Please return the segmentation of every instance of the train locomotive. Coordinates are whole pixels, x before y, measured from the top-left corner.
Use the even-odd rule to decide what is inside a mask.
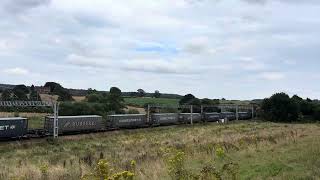
[[[126,128],[137,128],[169,125],[186,124],[191,122],[195,123],[204,122],[215,122],[221,119],[227,119],[230,121],[237,119],[236,113],[232,112],[223,112],[219,113],[216,112],[212,113],[156,113],[148,115],[146,114],[132,114],[110,115],[105,118],[97,115],[75,116],[58,116],[58,123],[59,135],[63,135],[79,133],[96,132],[103,131]],[[51,136],[53,133],[53,128],[54,116],[45,116],[44,129],[32,130],[28,130],[28,119],[19,117],[9,118],[0,118],[0,139],[3,140],[22,138],[28,138],[33,137],[37,134],[41,134],[41,136]],[[238,119],[248,119],[252,118],[252,112],[238,112]]]

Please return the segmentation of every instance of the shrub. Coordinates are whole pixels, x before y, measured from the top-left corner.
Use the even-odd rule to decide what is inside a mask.
[[[265,119],[273,121],[282,122],[280,121],[289,122],[294,121],[298,120],[298,119],[300,112],[298,103],[294,99],[290,98],[287,94],[283,93],[278,93],[273,95],[269,98],[264,99],[262,105],[263,115]]]

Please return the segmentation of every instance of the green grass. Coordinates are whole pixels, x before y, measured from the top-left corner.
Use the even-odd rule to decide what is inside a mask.
[[[160,98],[156,98],[142,97],[135,97],[131,98],[127,97],[128,98],[124,98],[126,105],[134,106],[138,107],[142,107],[146,104],[155,104],[166,105],[170,105],[174,106],[179,104],[179,99]]]
[[[184,170],[197,176],[208,163],[220,170],[224,164],[229,163],[237,164],[239,168],[234,168],[237,179],[320,179],[320,123],[298,124],[289,124],[262,122],[249,122],[245,121],[223,125],[213,123],[192,125],[186,125],[116,131],[101,133],[60,137],[58,141],[53,143],[44,139],[39,139],[17,143],[13,142],[0,142],[0,179],[40,179],[45,177],[49,179],[80,179],[83,175],[93,172],[95,165],[100,158],[106,159],[115,171],[127,170],[131,160],[137,161],[135,173],[137,179],[171,179],[169,175],[167,160],[177,152],[185,152]],[[44,165],[48,165],[47,173],[43,174],[40,170]],[[221,150],[222,156],[217,155],[219,147]],[[229,174],[222,174],[226,180]]]
[[[28,128],[31,129],[39,129],[44,127],[44,121],[45,117],[39,116],[32,116],[34,117],[29,117],[28,120]]]

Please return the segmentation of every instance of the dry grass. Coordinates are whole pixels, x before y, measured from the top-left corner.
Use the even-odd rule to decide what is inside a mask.
[[[25,179],[42,179],[43,175],[40,170],[42,165],[48,165],[47,179],[78,179],[83,175],[92,171],[97,161],[101,158],[107,159],[115,170],[126,170],[131,159],[137,162],[136,179],[170,179],[167,169],[166,156],[171,153],[182,150],[186,155],[186,167],[188,171],[197,174],[207,163],[214,163],[217,168],[228,162],[239,164],[238,179],[320,179],[320,124],[279,124],[263,122],[243,122],[226,125],[212,124],[189,126],[176,126],[117,131],[101,133],[60,137],[56,143],[50,143],[44,139],[19,142],[0,142],[0,179],[7,179],[21,177]],[[219,159],[215,153],[218,146],[222,147],[225,157]]]

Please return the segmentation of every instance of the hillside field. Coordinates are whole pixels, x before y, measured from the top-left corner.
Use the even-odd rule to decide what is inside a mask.
[[[109,132],[67,136],[60,137],[58,141],[53,142],[43,139],[26,140],[21,142],[0,142],[0,179],[48,179],[52,180],[63,179],[71,179],[78,180],[93,172],[99,159],[105,159],[108,163],[111,174],[125,170],[129,170],[135,174],[134,179],[148,180],[153,179],[168,179],[180,177],[184,179],[199,179],[199,177],[210,179],[208,174],[212,173],[224,179],[320,179],[320,124],[288,124],[257,121],[241,121],[223,125],[215,123],[173,126],[114,131]]]
[[[145,97],[125,97],[124,100],[126,105],[139,107],[143,107],[146,104],[154,104],[174,106],[179,104],[179,99],[160,98],[155,98]]]

